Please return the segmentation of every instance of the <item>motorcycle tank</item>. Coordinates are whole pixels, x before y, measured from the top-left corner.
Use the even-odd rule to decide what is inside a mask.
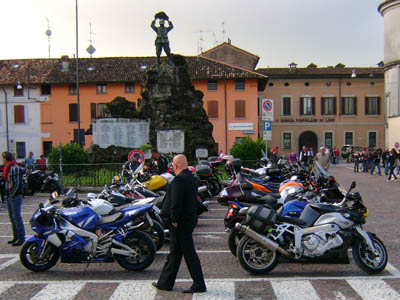
[[[66,208],[62,209],[61,216],[63,217],[70,222],[79,227],[83,229],[89,230],[95,227],[99,219],[99,215],[93,210],[90,207],[84,206],[80,207],[76,207]]]
[[[111,203],[107,201],[102,199],[97,198],[95,199],[88,199],[88,202],[90,206],[90,208],[94,210],[100,216],[109,214],[113,209],[114,208],[112,204]]]
[[[350,228],[353,224],[353,222],[343,217],[344,216],[340,213],[336,213],[332,212],[334,213],[327,213],[320,216],[314,224],[315,226],[327,224],[332,224],[332,223],[336,224],[343,229]]]
[[[152,191],[155,190],[159,189],[167,184],[167,180],[161,176],[159,175],[153,175],[151,179],[145,182],[144,183],[146,187]]]
[[[299,218],[301,214],[305,207],[306,207],[307,203],[303,201],[293,200],[294,201],[290,201],[284,204],[282,210],[280,214],[282,216]]]

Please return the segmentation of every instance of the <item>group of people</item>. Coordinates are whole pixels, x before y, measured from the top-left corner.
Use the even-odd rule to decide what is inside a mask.
[[[33,156],[34,156],[33,152],[30,152],[27,158],[25,158],[24,163],[25,167],[29,169],[37,169],[42,171],[45,172],[48,170],[47,165],[47,161],[44,155],[42,155],[41,154],[40,159],[36,160]]]
[[[378,175],[382,176],[381,165],[384,170],[385,175],[388,176],[387,181],[397,181],[400,174],[400,156],[396,149],[392,148],[391,150],[387,149],[384,151],[380,148],[364,148],[364,150],[353,153],[354,163],[354,172],[362,172],[369,173],[373,176],[375,169]]]

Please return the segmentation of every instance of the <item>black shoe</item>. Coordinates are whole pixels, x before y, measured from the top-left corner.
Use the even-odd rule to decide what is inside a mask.
[[[12,242],[12,246],[20,246],[25,242],[21,240],[16,240],[13,244]]]
[[[160,288],[157,284],[157,282],[152,282],[152,286],[159,290],[170,291],[173,289]]]
[[[202,288],[191,288],[183,291],[183,293],[203,293],[207,291],[208,290],[204,287]]]
[[[6,243],[11,244],[12,244],[18,240],[14,238],[15,239],[10,240]]]

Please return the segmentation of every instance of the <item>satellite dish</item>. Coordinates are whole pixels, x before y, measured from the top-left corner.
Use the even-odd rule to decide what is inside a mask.
[[[49,29],[46,30],[46,34],[49,38],[52,34],[52,31]]]

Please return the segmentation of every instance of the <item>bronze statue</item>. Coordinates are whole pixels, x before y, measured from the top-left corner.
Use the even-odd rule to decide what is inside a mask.
[[[160,57],[162,50],[163,49],[170,61],[170,64],[173,65],[173,61],[171,56],[169,43],[168,36],[168,32],[172,30],[173,29],[173,25],[168,16],[163,12],[160,12],[156,14],[154,19],[151,24],[151,28],[157,33],[157,36],[155,41],[157,60],[157,67],[159,67],[160,63]],[[158,18],[159,20],[159,27],[156,27],[156,22]],[[169,22],[168,23],[168,27],[165,27],[165,21]]]

